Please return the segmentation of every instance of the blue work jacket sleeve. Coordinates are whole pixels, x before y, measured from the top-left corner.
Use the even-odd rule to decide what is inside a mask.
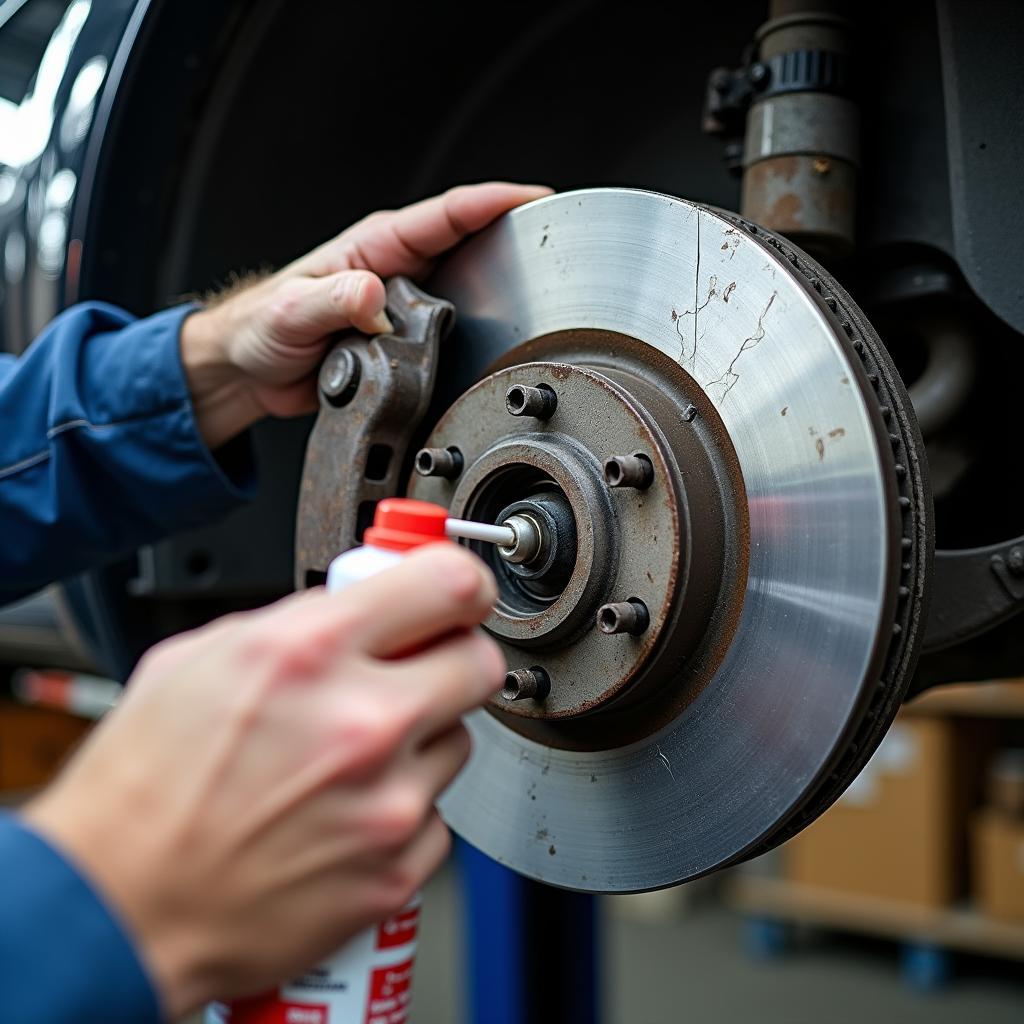
[[[192,307],[178,307],[138,321],[110,304],[87,303],[73,307],[56,318],[20,358],[0,358],[0,603],[112,559],[173,532],[208,522],[253,494],[251,460],[244,456],[230,473],[209,452],[199,434],[180,357],[178,332]]]
[[[0,815],[0,1015],[4,1021],[43,1024],[106,1024],[113,1022],[148,1024],[163,1020],[156,993],[122,926],[82,876],[56,850],[10,815]]]

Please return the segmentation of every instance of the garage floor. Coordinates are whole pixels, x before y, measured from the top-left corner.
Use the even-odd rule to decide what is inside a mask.
[[[606,906],[604,939],[605,1017],[601,1024],[864,1024],[965,1024],[1020,1024],[1024,1019],[1024,965],[967,958],[957,961],[957,975],[941,993],[922,994],[908,989],[900,976],[897,949],[893,944],[817,934],[799,939],[792,952],[769,962],[755,962],[744,952],[741,920],[706,896],[678,922],[653,923],[624,920],[614,907]],[[432,883],[425,897],[423,929],[413,1002],[415,1024],[463,1024],[458,959],[458,895],[453,876],[446,872]]]

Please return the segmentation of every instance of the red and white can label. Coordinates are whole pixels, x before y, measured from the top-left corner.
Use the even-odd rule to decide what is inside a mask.
[[[409,1013],[420,904],[419,896],[397,914],[357,936],[339,953],[273,992],[249,999],[213,1004],[208,1010],[205,1024],[406,1024]]]
[[[368,1003],[366,1009],[365,1024],[405,1024],[408,1017],[413,969],[413,959],[392,966],[375,968],[371,973]]]
[[[377,950],[391,949],[395,947],[415,944],[420,910],[418,902],[408,906],[398,913],[387,919],[379,925],[376,946]]]

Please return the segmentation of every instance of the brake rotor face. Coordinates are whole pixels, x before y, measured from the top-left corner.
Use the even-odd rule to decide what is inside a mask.
[[[729,506],[715,516],[726,528],[722,549],[742,547],[709,571],[718,596],[705,632],[715,643],[660,663],[659,687],[620,712],[615,702],[586,718],[538,723],[491,707],[468,718],[475,749],[470,763],[441,801],[442,814],[458,833],[496,859],[536,879],[576,890],[619,892],[644,890],[681,882],[755,852],[833,799],[870,752],[893,713],[914,655],[917,615],[907,612],[923,580],[926,494],[915,450],[896,458],[892,445],[915,445],[902,403],[906,399],[875,337],[866,350],[855,335],[864,327],[845,318],[847,296],[822,298],[796,261],[759,239],[755,229],[705,208],[660,195],[626,190],[597,190],[556,196],[517,210],[452,254],[430,283],[430,291],[455,303],[459,318],[439,375],[456,394],[495,367],[540,362],[585,363],[614,381],[621,361],[625,381],[648,358],[650,383],[668,389],[684,422],[695,404],[716,440],[703,439],[715,468],[733,461],[737,482],[721,481],[720,496]],[[413,481],[412,492],[470,509],[486,471],[456,497],[460,482]],[[466,474],[497,445],[550,441],[555,422],[523,440],[488,436],[472,449]],[[655,663],[687,624],[678,620],[664,629],[648,657]],[[450,429],[460,403],[435,431],[443,446],[461,443]],[[853,345],[884,364],[882,376],[867,372]],[[890,436],[885,403],[896,404],[901,428]],[[690,658],[708,672],[700,686],[689,685]],[[512,374],[476,389],[494,399]],[[521,448],[508,452],[512,463],[530,462]],[[730,585],[737,590],[735,615],[727,608]],[[529,387],[547,371],[531,366]],[[585,443],[600,448],[597,430]]]

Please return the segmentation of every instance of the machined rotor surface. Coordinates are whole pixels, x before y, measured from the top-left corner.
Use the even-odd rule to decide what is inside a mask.
[[[892,637],[900,558],[900,511],[888,433],[868,378],[835,317],[792,264],[740,225],[700,206],[657,194],[625,190],[598,190],[558,195],[517,210],[452,254],[427,287],[455,304],[459,319],[442,358],[440,376],[449,390],[467,388],[495,363],[532,362],[528,342],[565,332],[601,332],[632,338],[685,371],[722,423],[742,481],[742,521],[749,531],[741,609],[707,684],[645,735],[616,738],[613,714],[593,749],[532,738],[487,709],[468,718],[475,749],[470,763],[441,801],[442,814],[455,830],[496,859],[534,878],[577,890],[621,892],[650,889],[694,878],[766,844],[820,788],[869,705]]]

